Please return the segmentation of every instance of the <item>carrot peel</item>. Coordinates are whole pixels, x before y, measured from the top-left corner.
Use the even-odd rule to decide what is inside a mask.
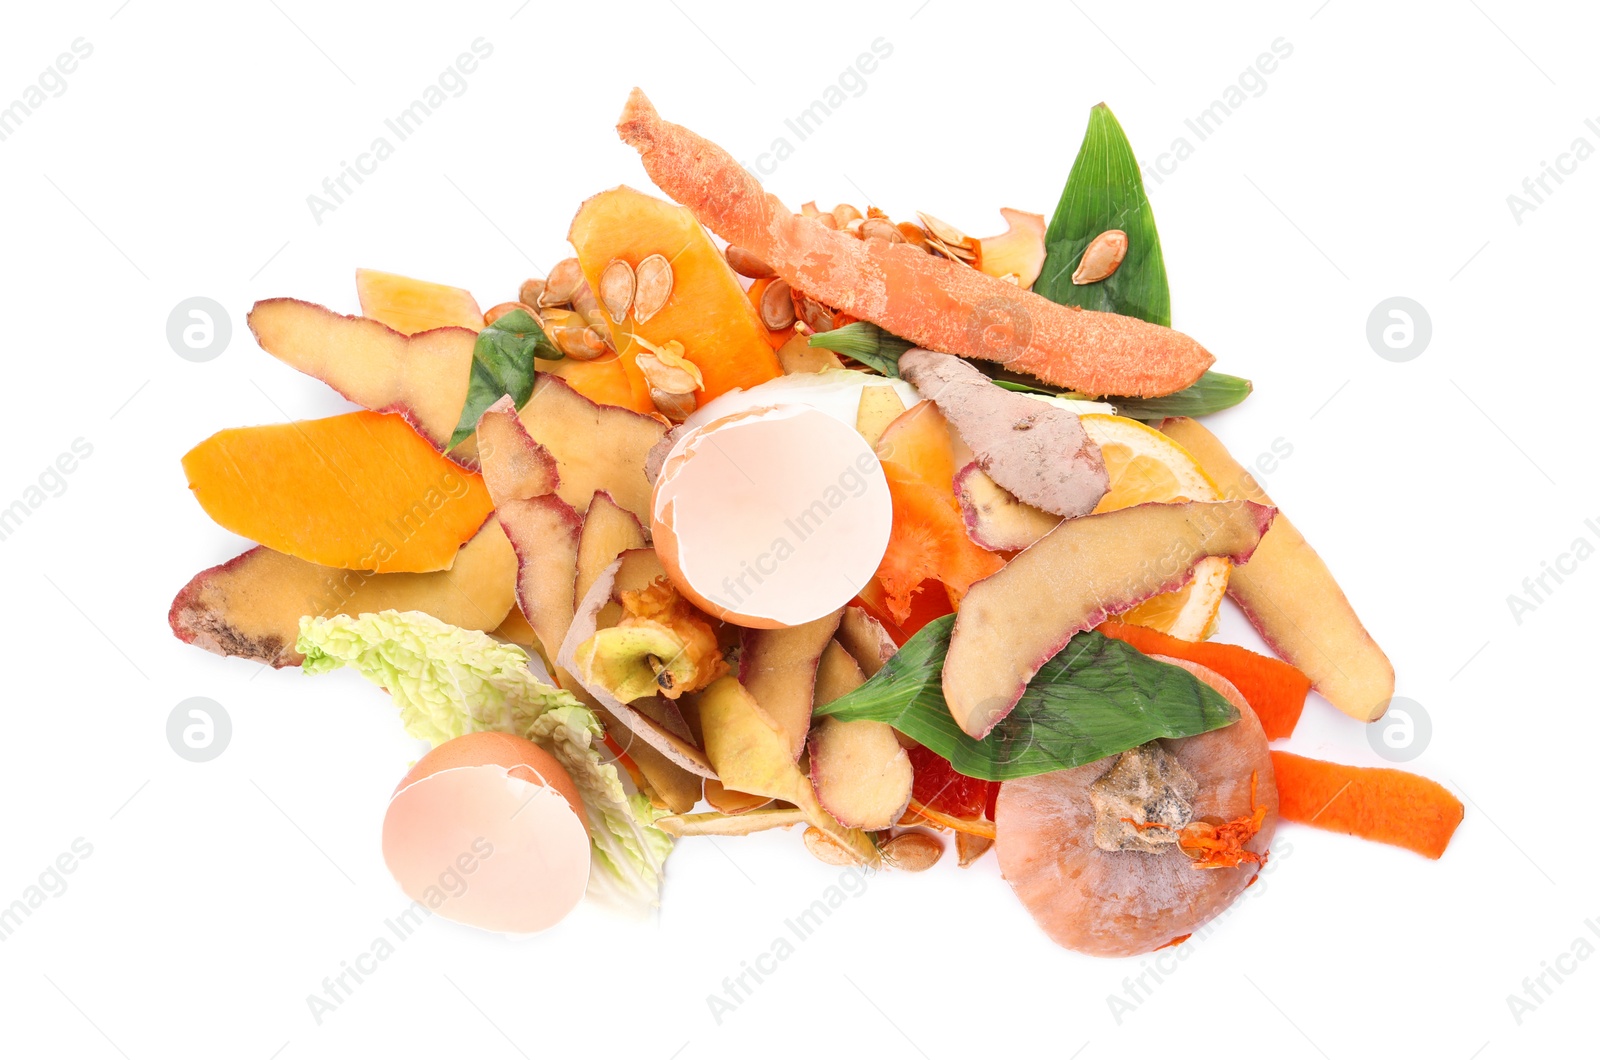
[[[616,126],[623,141],[636,148],[651,179],[715,233],[768,262],[793,287],[855,318],[868,320],[923,347],[992,361],[1084,393],[1149,397],[1170,394],[1195,382],[1215,360],[1199,343],[1185,335],[1133,317],[1066,307],[975,269],[940,259],[910,244],[857,239],[787,209],[723,149],[687,129],[662,120],[643,93],[635,87]]]
[[[1421,776],[1389,768],[1358,767],[1307,758],[1287,752],[1273,751],[1272,756],[1279,795],[1279,813],[1283,819],[1401,847],[1434,859],[1441,857],[1465,814],[1462,802],[1440,784]]]

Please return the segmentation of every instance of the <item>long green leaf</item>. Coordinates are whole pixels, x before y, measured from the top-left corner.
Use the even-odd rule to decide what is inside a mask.
[[[520,308],[505,314],[479,333],[474,349],[467,398],[460,418],[447,448],[453,448],[472,435],[481,414],[502,397],[510,394],[519,408],[529,399],[535,381],[535,357],[550,360],[562,359],[563,354],[549,339],[538,321]]]
[[[958,772],[984,780],[1006,781],[1094,762],[1158,738],[1181,738],[1224,727],[1238,720],[1238,711],[1219,694],[1182,668],[1155,661],[1123,642],[1091,631],[1079,633],[1037,673],[1015,708],[980,742],[958,728],[941,694],[941,674],[956,616],[946,616],[925,626],[896,653],[873,678],[849,694],[816,709],[817,716],[883,721],[950,761]]]
[[[1197,417],[1220,411],[1240,403],[1252,392],[1252,384],[1248,379],[1208,370],[1196,383],[1176,393],[1162,397],[1143,399],[1115,399],[1119,412],[1126,417],[1147,421],[1156,421],[1173,416]]]
[[[1137,160],[1124,132],[1109,108],[1103,102],[1091,110],[1087,131],[1046,234],[1046,261],[1032,290],[1057,303],[1132,316],[1164,326],[1171,326],[1170,293],[1153,212],[1144,190]],[[1128,235],[1128,251],[1118,270],[1103,281],[1078,286],[1070,279],[1089,243],[1102,232],[1119,228]]]

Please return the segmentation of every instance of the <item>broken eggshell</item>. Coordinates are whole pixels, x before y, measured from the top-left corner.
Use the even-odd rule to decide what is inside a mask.
[[[810,405],[782,404],[742,410],[685,431],[664,460],[652,499],[652,536],[663,567],[682,593],[706,612],[735,624],[755,628],[781,628],[813,621],[845,606],[873,576],[887,548],[893,517],[887,482],[874,451],[851,425]]]
[[[532,933],[551,927],[574,909],[584,896],[590,872],[591,847],[577,787],[557,759],[530,741],[503,732],[475,732],[447,741],[426,754],[401,781],[391,799],[382,826],[382,852],[389,871],[406,895],[449,920],[495,932]]]

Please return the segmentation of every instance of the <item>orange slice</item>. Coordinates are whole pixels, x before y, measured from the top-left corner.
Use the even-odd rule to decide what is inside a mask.
[[[1158,431],[1134,420],[1112,415],[1090,414],[1080,417],[1086,432],[1101,448],[1111,487],[1094,511],[1099,513],[1151,502],[1170,503],[1192,500],[1214,501],[1223,499],[1220,490],[1192,456],[1180,445]],[[1123,621],[1155,629],[1186,641],[1204,641],[1214,632],[1222,599],[1226,592],[1231,564],[1222,556],[1201,560],[1190,583],[1176,592],[1155,596],[1120,616]]]

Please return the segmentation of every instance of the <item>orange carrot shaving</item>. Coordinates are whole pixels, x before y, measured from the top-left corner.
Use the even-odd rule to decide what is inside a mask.
[[[998,556],[977,546],[970,538],[952,488],[955,466],[948,424],[932,402],[920,402],[894,420],[879,439],[877,450],[890,491],[894,514],[891,538],[874,578],[884,591],[884,609],[897,625],[906,628],[913,612],[913,599],[927,580],[938,579],[959,598],[973,583],[998,571],[1004,564]]]
[[[953,830],[988,839],[996,838],[995,822],[983,819],[970,819],[953,816],[911,799],[908,803],[908,810],[926,820]]]
[[[789,210],[721,148],[687,129],[662,120],[643,93],[634,88],[617,127],[621,138],[639,151],[646,170],[659,188],[688,207],[707,228],[764,260],[796,289],[853,316],[870,321],[925,348],[1001,362],[1012,368],[1085,393],[1152,397],[1171,393],[1195,382],[1214,360],[1211,354],[1190,337],[1133,317],[1062,306],[1005,281],[931,255],[911,244],[858,239]]]
[[[1409,849],[1432,859],[1440,858],[1464,815],[1464,805],[1442,785],[1423,777],[1395,769],[1357,767],[1307,758],[1275,750],[1272,755],[1279,795],[1279,813],[1284,819]]]
[[[1251,814],[1217,825],[1204,821],[1194,821],[1184,827],[1179,834],[1179,848],[1191,858],[1195,869],[1231,868],[1247,862],[1260,866],[1266,863],[1267,855],[1245,849],[1245,845],[1260,831],[1267,813],[1266,807],[1256,805],[1258,774],[1253,771],[1251,777]]]
[[[1290,664],[1232,644],[1184,641],[1153,629],[1109,619],[1096,628],[1098,633],[1127,642],[1146,654],[1167,655],[1197,663],[1219,673],[1237,688],[1257,715],[1269,740],[1285,738],[1292,734],[1300,718],[1311,683],[1308,677]]]

